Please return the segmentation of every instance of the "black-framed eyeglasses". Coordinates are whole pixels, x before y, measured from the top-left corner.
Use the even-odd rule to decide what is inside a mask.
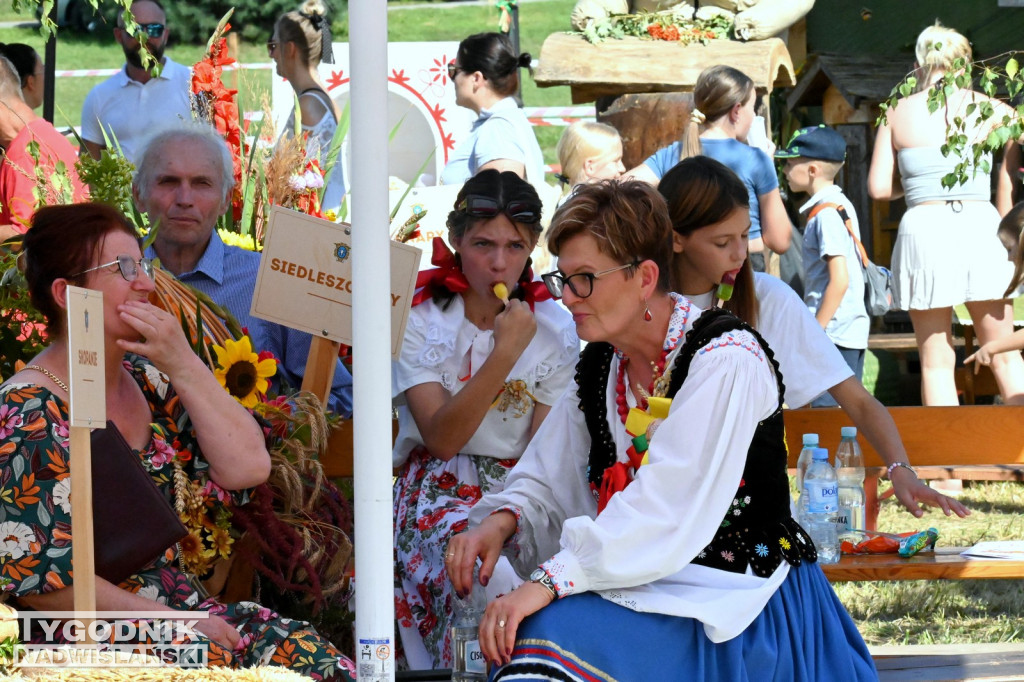
[[[165,25],[161,23],[148,23],[144,24],[138,24],[139,28],[143,30],[150,38],[158,38],[163,35],[165,29]]]
[[[278,46],[278,42],[273,40],[268,40],[266,44],[268,55],[269,57],[273,57],[274,52]]]
[[[133,282],[137,277],[140,269],[148,278],[152,280],[154,275],[153,259],[145,257],[137,260],[128,255],[119,255],[116,260],[87,269],[70,277],[77,277],[87,273],[116,265],[118,268],[122,277],[129,282]]]
[[[639,260],[619,266],[594,273],[583,272],[565,276],[556,271],[548,273],[542,275],[542,279],[549,293],[555,298],[562,298],[563,292],[566,286],[579,298],[588,298],[592,293],[595,280],[605,275],[639,265]]]
[[[447,73],[450,80],[454,81],[456,75],[460,69],[459,68],[454,60],[453,60],[447,64]]]
[[[541,206],[537,203],[528,201],[514,200],[502,206],[494,198],[478,195],[468,195],[458,206],[458,210],[472,217],[483,218],[492,218],[503,212],[512,220],[519,223],[530,224],[539,222],[541,217]]]

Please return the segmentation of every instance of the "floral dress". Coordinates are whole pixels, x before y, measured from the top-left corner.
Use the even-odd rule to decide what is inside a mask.
[[[578,351],[578,339],[571,318],[559,304],[545,300],[534,307],[538,331],[513,368],[479,428],[458,454],[446,462],[431,455],[424,446],[422,438],[407,407],[399,406],[399,432],[392,459],[398,471],[394,488],[395,522],[395,595],[402,664],[414,669],[451,668],[452,656],[449,627],[453,608],[451,585],[444,566],[444,554],[452,534],[465,530],[470,509],[484,494],[502,491],[506,477],[528,443],[535,402],[550,406],[570,383]],[[429,299],[411,309],[400,360],[395,363],[393,393],[398,397],[411,386],[437,382],[450,394],[456,394],[493,349],[493,332],[479,329],[465,319],[461,296],[455,296],[446,310]],[[490,599],[515,587],[520,581],[507,561],[501,560],[486,590]]]
[[[216,559],[229,554],[232,541],[229,522],[231,506],[248,501],[248,491],[225,491],[208,477],[209,465],[202,456],[190,419],[166,377],[143,358],[128,355],[124,363],[143,391],[153,415],[151,443],[138,457],[170,504],[175,502],[175,471],[181,468],[194,503],[179,513],[190,534],[175,547],[168,548],[164,554],[120,584],[121,588],[177,610],[201,610],[222,617],[242,634],[233,651],[199,634],[199,644],[208,644],[209,665],[235,668],[262,665],[283,666],[317,680],[355,680],[354,664],[305,622],[287,619],[253,602],[225,604],[203,597],[181,565],[203,574]],[[43,387],[25,383],[0,387],[0,581],[7,596],[16,597],[52,592],[73,584],[68,411],[64,400]]]

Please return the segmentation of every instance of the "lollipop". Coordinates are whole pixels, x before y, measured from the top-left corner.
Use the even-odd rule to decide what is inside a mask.
[[[498,282],[493,285],[492,289],[496,297],[497,297],[506,305],[510,302],[508,297],[509,293],[506,285],[502,282]]]
[[[733,294],[735,281],[736,281],[737,271],[729,271],[724,274],[721,282],[718,287],[716,296],[721,303],[724,303],[730,300]]]

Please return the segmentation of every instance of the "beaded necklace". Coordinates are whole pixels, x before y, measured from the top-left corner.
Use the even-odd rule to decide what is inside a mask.
[[[657,362],[652,362],[652,375],[651,382],[646,390],[638,384],[639,395],[637,396],[638,406],[641,410],[646,410],[648,406],[648,397],[654,393],[658,380],[663,374],[668,354],[673,350],[674,346],[662,350]],[[616,397],[617,411],[621,421],[625,425],[629,411],[626,395],[625,373],[629,362],[628,356],[623,355],[620,360],[617,373],[616,388]]]

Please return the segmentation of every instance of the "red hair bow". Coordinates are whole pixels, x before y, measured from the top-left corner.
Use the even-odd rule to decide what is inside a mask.
[[[449,249],[441,237],[435,237],[432,242],[432,254],[431,263],[437,267],[433,269],[420,272],[417,277],[416,286],[418,290],[412,299],[412,305],[416,306],[431,297],[436,287],[442,287],[453,293],[459,293],[468,289],[469,284],[460,268],[457,264],[455,256]]]
[[[523,300],[528,303],[532,311],[536,302],[548,300],[553,298],[546,286],[542,281],[532,281],[533,277],[533,270],[528,270],[527,277],[527,281],[520,281],[519,286],[523,292]]]

